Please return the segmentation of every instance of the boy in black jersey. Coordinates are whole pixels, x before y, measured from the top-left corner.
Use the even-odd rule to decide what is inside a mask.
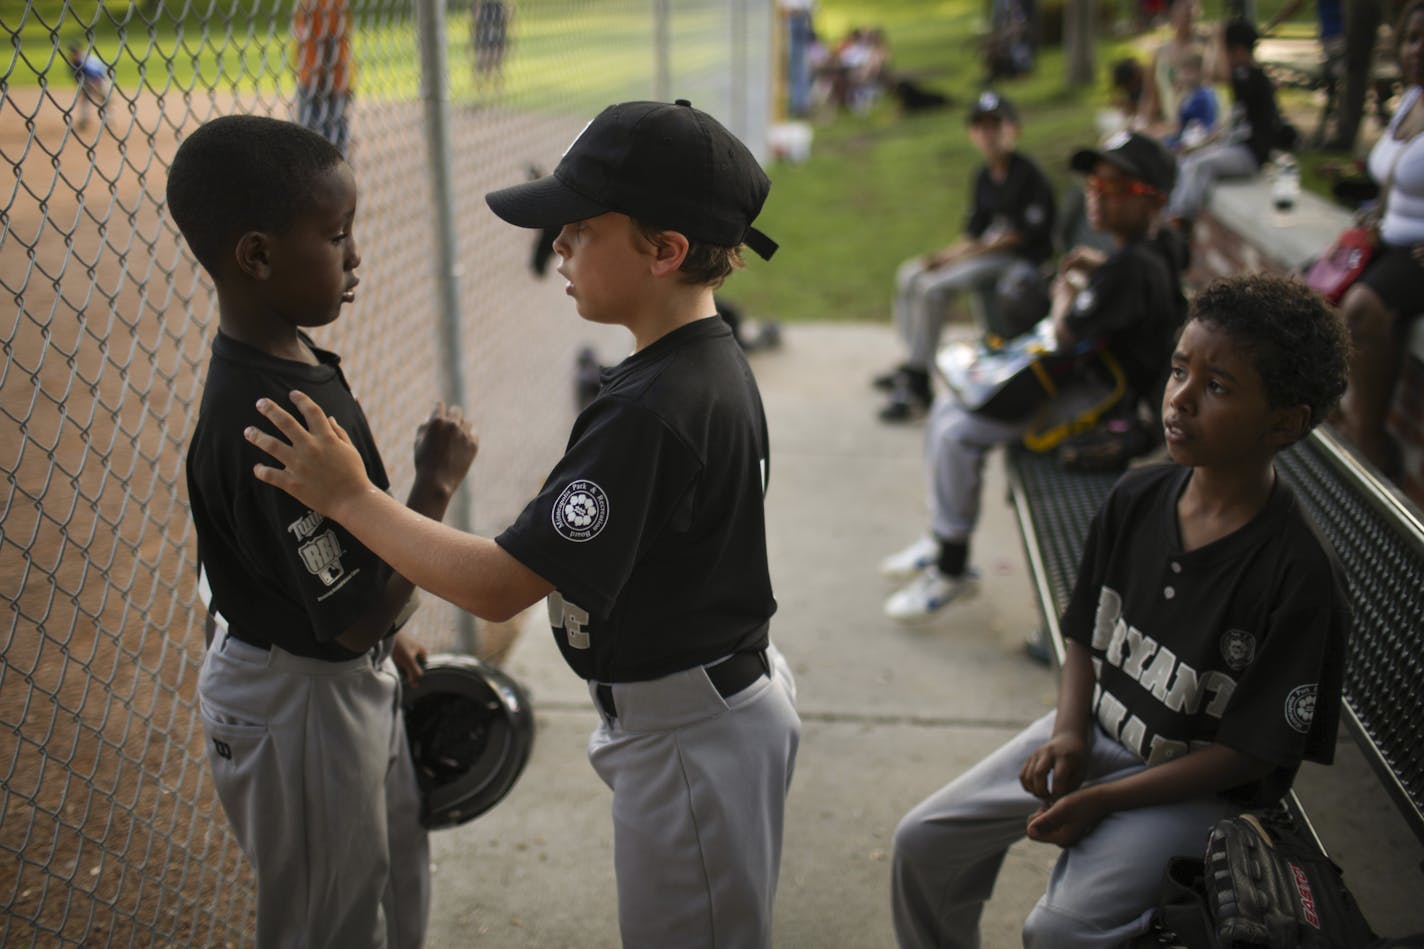
[[[1127,386],[1121,405],[1135,408],[1139,399],[1156,402],[1172,338],[1185,310],[1177,274],[1181,259],[1175,232],[1156,230],[1156,219],[1175,178],[1175,160],[1158,142],[1140,134],[1120,133],[1098,150],[1081,150],[1072,157],[1072,168],[1087,173],[1086,202],[1090,225],[1111,236],[1116,249],[1110,256],[1084,247],[1065,253],[1052,289],[1051,317],[1061,348],[1101,344],[1120,366]],[[881,562],[881,572],[890,579],[911,581],[886,601],[883,611],[893,619],[913,623],[933,616],[970,588],[975,577],[968,565],[969,541],[978,519],[983,460],[992,447],[1018,440],[1031,429],[1044,430],[1065,422],[1104,400],[1107,387],[1096,377],[1081,376],[1062,382],[1053,398],[1046,397],[1017,418],[1001,418],[966,409],[950,394],[935,401],[925,436],[930,483],[930,534]]]
[[[568,664],[587,682],[602,721],[590,740],[589,759],[611,790],[621,936],[626,946],[768,946],[779,865],[783,812],[800,733],[790,672],[767,638],[773,599],[767,560],[763,498],[769,470],[769,432],[755,380],[726,323],[716,317],[713,291],[739,262],[742,243],[768,258],[776,245],[752,226],[771,185],[746,148],[712,118],[681,100],[674,104],[631,101],[606,108],[570,146],[552,176],[489,194],[486,201],[506,221],[529,228],[563,225],[554,245],[568,292],[584,320],[623,325],[633,334],[634,353],[604,373],[602,389],[577,419],[564,456],[519,519],[495,540],[460,533],[406,511],[372,489],[344,434],[307,400],[295,395],[305,426],[267,402],[261,408],[288,439],[249,436],[284,468],[259,467],[258,478],[293,493],[340,522],[416,583],[480,616],[502,621],[546,596],[554,634]]]
[[[975,945],[978,918],[1006,849],[1023,835],[1064,848],[1043,896],[1024,925],[1025,947],[1118,946],[1145,930],[1170,856],[1201,853],[1208,831],[1220,817],[1274,803],[1289,789],[1301,759],[1331,762],[1337,727],[1350,607],[1334,554],[1303,514],[1290,488],[1276,478],[1272,459],[1321,421],[1345,390],[1347,337],[1339,316],[1303,285],[1280,277],[1252,276],[1220,282],[1199,293],[1173,353],[1162,405],[1164,433],[1173,464],[1134,469],[1122,478],[1092,523],[1074,591],[1061,625],[1068,642],[1056,709],[905,816],[896,832],[893,871],[894,924],[902,947]]]
[[[1020,122],[1014,105],[994,91],[985,91],[977,97],[968,114],[969,136],[985,161],[973,178],[971,211],[963,235],[950,245],[904,262],[897,271],[893,307],[895,324],[910,349],[906,361],[894,371],[876,379],[876,386],[889,390],[891,398],[880,414],[883,421],[900,422],[921,416],[932,400],[930,368],[951,303],[958,294],[975,291],[986,304],[984,332],[1004,337],[1015,336],[1025,328],[1004,325],[995,309],[995,287],[1001,280],[1033,276],[1053,252],[1052,236],[1055,218],[1055,201],[1051,184],[1037,164],[1016,149]]]
[[[388,480],[364,415],[348,387],[337,356],[315,346],[303,329],[332,323],[354,295],[360,258],[352,232],[357,193],[351,170],[334,145],[300,126],[263,117],[231,116],[210,121],[184,140],[174,158],[167,185],[169,207],[190,248],[217,286],[220,318],[198,418],[187,455],[187,482],[207,605],[216,630],[199,676],[198,694],[215,786],[231,823],[256,872],[258,946],[417,947],[423,943],[429,900],[429,848],[419,820],[419,797],[400,710],[399,674],[418,680],[424,648],[396,631],[414,606],[413,587],[342,527],[248,474],[261,454],[240,437],[254,401],[300,391],[345,428],[363,471],[382,492]],[[411,508],[438,519],[472,462],[476,443],[457,411],[438,409],[417,433]]]

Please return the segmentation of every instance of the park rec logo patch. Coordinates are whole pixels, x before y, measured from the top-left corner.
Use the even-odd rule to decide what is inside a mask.
[[[1302,733],[1308,732],[1312,722],[1315,708],[1317,688],[1315,684],[1307,684],[1296,687],[1286,698],[1284,712],[1287,723],[1295,730]]]
[[[609,512],[609,502],[606,494],[596,483],[585,480],[577,480],[570,483],[561,493],[553,506],[552,523],[558,534],[567,540],[580,543],[590,540],[598,535],[607,523]]]
[[[1220,643],[1222,657],[1227,666],[1234,671],[1239,672],[1254,661],[1256,644],[1254,636],[1248,632],[1238,629],[1229,629],[1222,637]]]

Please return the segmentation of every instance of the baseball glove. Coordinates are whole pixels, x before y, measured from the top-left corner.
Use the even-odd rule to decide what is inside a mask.
[[[1290,838],[1275,842],[1254,814],[1219,821],[1210,834],[1206,851],[1204,879],[1208,905],[1220,946],[1247,946],[1280,949],[1321,949],[1368,946],[1377,940],[1343,882],[1338,867],[1313,847],[1294,845]]]

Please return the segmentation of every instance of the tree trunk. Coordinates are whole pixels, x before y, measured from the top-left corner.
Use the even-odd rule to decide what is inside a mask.
[[[1345,19],[1346,41],[1344,86],[1337,110],[1336,133],[1325,146],[1333,150],[1352,150],[1363,117],[1365,101],[1371,82],[1373,57],[1383,12],[1383,0],[1352,0],[1345,4]]]
[[[1065,10],[1065,58],[1066,84],[1071,87],[1089,86],[1095,82],[1096,0],[1068,0]]]

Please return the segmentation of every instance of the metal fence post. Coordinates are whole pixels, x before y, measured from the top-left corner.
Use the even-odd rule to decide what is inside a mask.
[[[462,368],[463,348],[459,302],[460,269],[454,215],[455,196],[452,181],[449,124],[449,93],[447,59],[446,0],[417,0],[417,24],[421,70],[421,89],[436,228],[436,276],[440,309],[438,327],[442,352],[440,388],[446,404],[466,407],[467,389]],[[452,524],[465,532],[472,531],[472,506],[467,482],[460,487],[453,500]],[[467,652],[474,655],[479,640],[473,616],[463,610],[457,611],[457,643]]]

